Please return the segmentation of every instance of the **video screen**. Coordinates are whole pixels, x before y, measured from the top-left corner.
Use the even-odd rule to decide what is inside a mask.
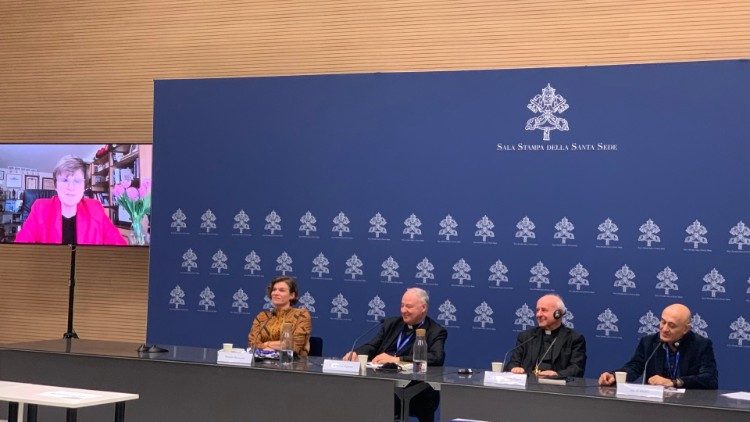
[[[0,144],[0,243],[95,245],[124,246],[147,246],[150,242],[152,144]]]

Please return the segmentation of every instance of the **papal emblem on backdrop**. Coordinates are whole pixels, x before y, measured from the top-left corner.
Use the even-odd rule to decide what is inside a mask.
[[[525,127],[526,130],[543,130],[543,141],[550,141],[550,134],[551,130],[568,131],[569,127],[567,120],[556,115],[565,112],[569,107],[564,97],[556,93],[556,90],[548,83],[546,87],[542,89],[542,93],[537,95],[532,98],[526,108],[539,115],[528,120]]]

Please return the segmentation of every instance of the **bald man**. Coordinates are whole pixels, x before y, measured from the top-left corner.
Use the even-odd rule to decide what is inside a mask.
[[[627,381],[631,382],[644,375],[644,369],[647,360],[649,365],[645,369],[645,379],[648,384],[668,387],[696,389],[718,389],[718,374],[711,340],[691,332],[691,311],[683,304],[672,304],[663,309],[658,333],[646,336],[641,339],[632,358],[619,371],[627,372]],[[616,382],[613,372],[603,372],[599,378],[599,385],[612,385]]]
[[[566,307],[560,296],[551,294],[543,296],[537,301],[536,310],[536,317],[538,326],[520,333],[517,338],[517,345],[508,364],[508,369],[512,372],[517,374],[532,373],[538,377],[556,378],[583,377],[586,363],[586,342],[584,336],[561,324],[566,311]]]

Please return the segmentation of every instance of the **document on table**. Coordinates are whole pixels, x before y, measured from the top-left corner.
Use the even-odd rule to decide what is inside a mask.
[[[53,398],[74,399],[80,399],[78,400],[89,399],[99,397],[98,395],[94,394],[80,392],[60,390],[55,391],[50,391],[37,394],[40,396]]]
[[[401,368],[400,373],[411,373],[413,370],[413,364],[411,363],[398,363],[399,367]],[[368,362],[366,365],[367,368],[374,369],[379,369],[384,365],[378,363]]]
[[[748,392],[744,392],[740,392],[726,393],[721,395],[729,398],[743,400],[750,400],[750,393]]]

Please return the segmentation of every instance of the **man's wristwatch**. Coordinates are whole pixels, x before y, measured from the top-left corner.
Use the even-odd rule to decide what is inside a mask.
[[[672,381],[672,386],[675,388],[681,388],[683,385],[683,381],[679,378],[678,378],[670,380]]]

